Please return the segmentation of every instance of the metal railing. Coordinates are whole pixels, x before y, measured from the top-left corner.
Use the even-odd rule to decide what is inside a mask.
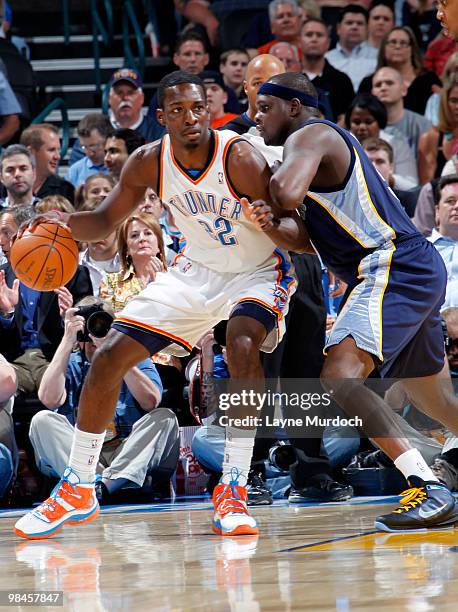
[[[101,87],[100,50],[100,45],[99,36],[101,36],[104,44],[108,46],[113,41],[113,14],[111,0],[91,0],[91,18],[92,26],[93,48],[95,78],[96,92],[100,95]],[[106,22],[102,19],[100,7],[103,4],[105,12]]]
[[[65,45],[70,45],[70,15],[69,0],[62,0],[63,23],[64,39]]]
[[[131,0],[125,0],[123,7],[123,37],[124,59],[124,65],[132,68],[136,67],[142,76],[144,75],[145,65],[145,47],[143,37],[143,33],[140,27],[133,4]],[[136,57],[131,48],[130,36],[130,28],[131,26],[135,39],[138,53],[138,57]]]
[[[65,101],[61,98],[55,98],[30,122],[33,124],[43,123],[48,116],[50,114],[55,110],[61,111],[62,123],[61,155],[61,160],[64,158],[67,152],[69,144],[69,135],[70,127],[67,107]]]

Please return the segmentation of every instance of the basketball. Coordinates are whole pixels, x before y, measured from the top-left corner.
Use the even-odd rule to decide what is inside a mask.
[[[26,230],[20,239],[13,243],[10,254],[10,261],[17,278],[24,283],[27,287],[41,291],[51,291],[66,284],[75,274],[78,263],[78,247],[69,230],[53,222],[47,222],[38,225],[31,230]]]

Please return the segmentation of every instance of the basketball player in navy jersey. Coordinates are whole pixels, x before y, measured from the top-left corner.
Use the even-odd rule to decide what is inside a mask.
[[[286,210],[300,209],[311,241],[329,269],[348,284],[346,299],[326,345],[327,356],[321,377],[324,386],[347,413],[361,416],[375,441],[394,462],[412,486],[397,509],[376,519],[376,528],[388,531],[410,530],[448,525],[458,521],[454,498],[445,486],[438,481],[418,451],[404,439],[389,407],[380,397],[364,386],[364,381],[376,367],[383,377],[402,377],[407,392],[417,406],[458,434],[458,400],[454,394],[445,360],[444,343],[439,312],[445,294],[446,272],[441,258],[433,246],[419,234],[393,193],[371,163],[354,136],[332,123],[318,118],[316,93],[308,78],[300,73],[286,73],[272,78],[258,91],[256,123],[267,145],[284,145],[283,163],[270,181],[270,194],[276,204]],[[253,202],[251,218],[261,229],[269,229],[276,220],[270,206],[262,202]]]
[[[178,71],[165,76],[158,88],[158,119],[168,130],[162,141],[143,146],[131,155],[114,190],[95,211],[57,215],[61,222],[68,224],[77,240],[93,241],[101,239],[116,228],[143,199],[146,188],[151,187],[173,210],[176,224],[187,239],[185,250],[167,273],[160,273],[118,316],[106,340],[96,353],[82,391],[69,464],[51,497],[16,523],[15,531],[21,538],[40,539],[50,537],[66,524],[82,523],[96,517],[99,510],[94,490],[95,472],[106,429],[112,418],[123,378],[133,394],[142,393],[141,386],[128,379],[128,370],[150,355],[169,350],[174,354],[185,355],[205,333],[221,320],[227,319],[227,358],[232,381],[239,379],[258,381],[264,377],[258,350],[272,351],[281,337],[289,297],[296,287],[289,256],[275,245],[288,250],[304,251],[309,245],[304,226],[296,212],[278,212],[281,218],[267,234],[260,232],[243,214],[240,202],[242,196],[271,202],[268,189],[271,173],[264,157],[232,131],[216,132],[209,129],[209,115],[203,83],[198,77]],[[214,509],[213,530],[222,535],[257,534],[256,520],[248,514],[246,483],[251,460],[255,428],[227,427],[223,480],[213,491]],[[246,406],[246,415],[257,416],[256,405]],[[56,219],[55,212],[46,217]]]

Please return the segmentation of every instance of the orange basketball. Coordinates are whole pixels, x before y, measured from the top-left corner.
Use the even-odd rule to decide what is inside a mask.
[[[51,291],[68,283],[75,274],[78,263],[78,247],[72,236],[70,230],[51,222],[47,222],[37,225],[32,231],[26,230],[20,239],[16,240],[13,244],[10,253],[10,261],[17,278],[29,287],[41,291]]]

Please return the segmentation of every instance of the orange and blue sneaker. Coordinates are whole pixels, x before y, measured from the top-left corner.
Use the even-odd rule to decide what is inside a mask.
[[[15,533],[19,536],[28,539],[46,539],[60,531],[65,524],[73,525],[87,522],[96,518],[99,514],[100,510],[93,483],[81,483],[79,477],[71,468],[67,467],[61,479],[47,499],[35,509],[29,512],[17,521],[14,528]]]
[[[220,483],[216,486],[213,492],[214,515],[213,519],[212,528],[215,533],[224,536],[249,535],[257,535],[259,532],[256,521],[249,513],[247,507],[247,489],[237,484],[238,472],[234,478],[231,473],[231,480],[228,484]]]
[[[379,530],[390,532],[435,529],[449,527],[458,522],[458,507],[453,496],[445,485],[437,481],[424,481],[416,477],[409,477],[409,484],[413,487],[400,494],[404,497],[400,500],[400,506],[389,513],[376,518],[374,527]]]

